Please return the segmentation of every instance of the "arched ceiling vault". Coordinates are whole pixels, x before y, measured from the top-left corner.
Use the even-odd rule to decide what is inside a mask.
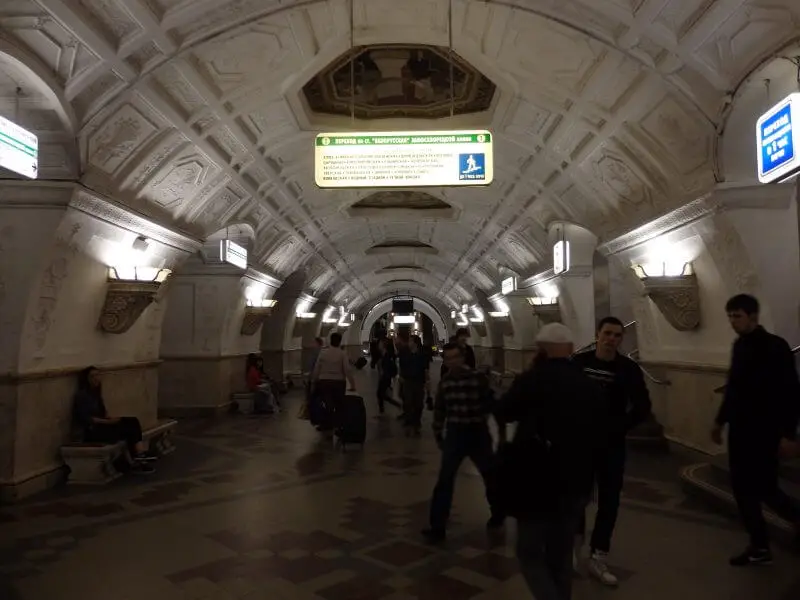
[[[412,208],[353,212],[352,207],[376,190],[319,190],[313,183],[312,137],[321,130],[349,130],[350,118],[313,111],[303,88],[350,48],[349,4],[340,0],[16,0],[0,4],[0,39],[31,59],[46,76],[57,110],[77,127],[82,183],[157,219],[205,237],[232,223],[247,224],[256,232],[252,257],[282,277],[303,267],[319,288],[363,303],[387,278],[379,269],[410,261],[428,271],[417,279],[435,296],[469,296],[472,286],[490,290],[499,265],[527,272],[547,255],[546,224],[556,219],[573,220],[606,239],[709,191],[716,179],[716,135],[727,96],[755,65],[799,35],[800,5],[796,0],[645,0],[629,4],[604,0],[454,0],[452,37],[464,82],[483,77],[495,85],[488,111],[430,121],[419,110],[402,113],[415,118],[383,118],[369,123],[370,129],[490,128],[495,135],[496,180],[489,188],[421,190],[453,208],[451,212],[434,214]],[[391,45],[447,47],[449,1],[354,0],[355,45],[384,48],[381,60],[393,61]],[[365,257],[365,249],[398,239],[430,244],[439,252],[400,251]],[[412,80],[434,94],[441,83],[432,75]],[[389,94],[411,94],[417,107],[424,97],[407,87]]]

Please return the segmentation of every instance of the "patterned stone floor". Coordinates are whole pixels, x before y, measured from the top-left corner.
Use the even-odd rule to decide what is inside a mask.
[[[488,538],[483,528],[487,513],[480,481],[472,467],[465,464],[457,489],[453,529],[445,547],[431,548],[420,543],[418,531],[424,525],[428,499],[437,471],[437,449],[430,438],[405,439],[395,419],[370,417],[367,449],[337,452],[306,423],[295,418],[298,397],[287,398],[287,410],[276,418],[230,417],[215,421],[182,421],[177,452],[162,461],[156,476],[123,480],[99,490],[65,488],[11,507],[0,507],[0,600],[233,600],[417,600],[522,599],[530,597],[518,574],[512,550],[513,523],[504,536]],[[683,496],[676,473],[686,457],[672,455],[664,457],[631,455],[622,510],[612,557],[622,582],[618,591],[609,591],[582,577],[576,582],[575,598],[718,600],[800,599],[800,564],[795,556],[780,554],[772,568],[733,571],[727,565],[727,556],[744,542],[738,525]],[[361,390],[373,389],[373,374],[359,374]],[[374,394],[366,392],[371,411]]]

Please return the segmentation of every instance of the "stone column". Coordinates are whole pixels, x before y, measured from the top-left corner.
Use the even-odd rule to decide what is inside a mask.
[[[297,328],[296,314],[300,308],[309,313],[317,300],[303,292],[306,281],[306,272],[298,271],[289,276],[275,293],[275,298],[278,302],[272,315],[265,323],[261,333],[260,347],[267,374],[277,381],[283,381],[290,375],[302,372],[302,328]]]
[[[245,315],[247,295],[270,298],[279,284],[278,280],[251,269],[245,270],[225,264],[205,264],[197,255],[177,273],[173,274],[167,312],[162,334],[159,397],[159,413],[170,416],[210,416],[226,411],[231,401],[231,394],[245,390],[245,363],[247,354],[259,352],[260,338],[259,331],[243,333],[242,326]]]
[[[156,294],[152,303],[139,311],[124,332],[110,333],[99,328],[99,318],[105,307],[108,287],[108,267],[116,263],[138,235],[147,238],[150,247],[140,266],[172,268],[199,247],[199,242],[135,215],[110,199],[101,198],[70,182],[0,182],[0,500],[14,500],[46,489],[64,479],[60,447],[74,439],[72,411],[78,371],[92,365],[100,371],[105,400],[110,414],[137,416],[146,429],[157,422],[158,348],[164,304],[163,286]],[[131,317],[121,309],[117,315]]]

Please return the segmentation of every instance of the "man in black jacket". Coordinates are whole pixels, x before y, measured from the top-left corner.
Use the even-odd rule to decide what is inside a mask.
[[[578,354],[572,360],[583,369],[584,373],[599,384],[605,396],[605,406],[608,411],[603,425],[605,437],[604,449],[596,455],[594,468],[597,487],[597,513],[590,543],[589,573],[605,585],[616,586],[618,582],[617,577],[608,568],[607,559],[620,505],[626,458],[626,435],[629,430],[645,420],[651,412],[651,403],[648,390],[640,366],[635,362],[617,351],[624,338],[624,325],[619,319],[610,316],[602,319],[597,326],[595,349]]]
[[[569,600],[571,592],[572,572],[571,566],[573,542],[591,490],[593,475],[593,456],[603,441],[597,424],[605,418],[604,399],[598,387],[569,358],[573,350],[571,331],[562,324],[554,323],[543,327],[537,336],[538,353],[532,368],[517,377],[495,411],[498,423],[519,422],[506,458],[513,461],[500,484],[503,498],[518,521],[517,554],[523,576],[536,600]],[[546,456],[541,452],[544,447],[549,448]]]
[[[800,383],[791,349],[784,339],[767,332],[759,323],[759,304],[756,298],[742,293],[727,301],[726,310],[731,326],[739,336],[734,343],[725,394],[712,431],[712,440],[721,445],[723,428],[728,424],[728,445],[731,485],[743,523],[750,537],[750,544],[746,550],[730,559],[731,566],[745,566],[751,564],[768,564],[772,561],[766,524],[762,512],[762,503],[766,504],[782,517],[795,525],[800,543],[800,509],[778,486],[779,454],[788,455],[796,437],[800,410]]]

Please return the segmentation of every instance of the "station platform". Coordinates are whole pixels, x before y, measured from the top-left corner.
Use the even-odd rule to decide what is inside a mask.
[[[438,452],[429,432],[430,413],[426,413],[426,435],[421,439],[407,439],[391,411],[384,419],[376,416],[373,372],[359,372],[357,382],[370,411],[366,449],[333,450],[332,443],[296,417],[300,394],[286,396],[284,412],[273,418],[231,416],[216,420],[183,420],[176,436],[177,451],[159,463],[155,476],[124,479],[102,488],[63,488],[14,506],[0,507],[0,597],[6,600],[263,600],[442,600],[519,600],[530,597],[518,572],[513,552],[514,527],[511,521],[504,536],[488,538],[483,526],[488,515],[479,476],[465,463],[456,491],[453,525],[447,543],[440,547],[425,546],[420,537],[438,467]],[[668,454],[632,453],[627,474],[624,500],[610,561],[621,580],[618,590],[605,590],[596,582],[582,577],[576,582],[575,599],[658,600],[795,600],[800,597],[800,558],[777,549],[774,566],[733,571],[726,559],[743,545],[746,537],[731,516],[686,493],[679,474],[699,457],[675,451]]]

